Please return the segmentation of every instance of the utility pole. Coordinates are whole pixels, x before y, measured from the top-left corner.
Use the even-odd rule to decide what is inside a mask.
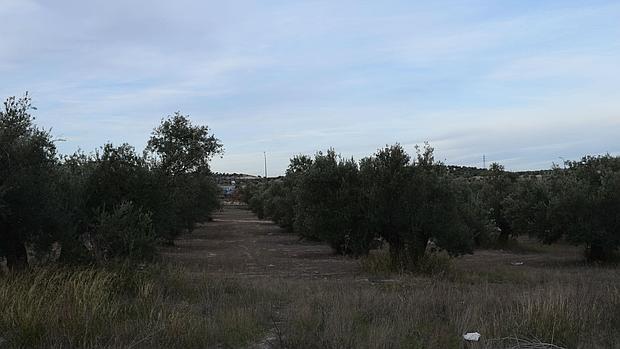
[[[486,169],[486,157],[484,153],[483,156],[483,168]]]
[[[264,150],[264,177],[267,178],[267,164],[266,153]]]

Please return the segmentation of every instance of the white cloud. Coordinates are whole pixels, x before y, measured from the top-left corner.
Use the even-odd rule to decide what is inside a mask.
[[[526,168],[560,156],[575,157],[584,152],[614,151],[620,144],[611,134],[618,131],[618,94],[620,47],[618,43],[620,6],[612,2],[500,4],[488,1],[425,3],[398,1],[388,3],[349,1],[275,2],[215,1],[60,1],[0,0],[0,72],[4,78],[0,91],[4,97],[30,90],[39,109],[38,121],[69,139],[61,148],[67,152],[79,147],[91,149],[107,140],[131,142],[139,149],[161,117],[178,110],[190,114],[196,122],[208,123],[227,146],[227,156],[213,164],[223,171],[263,169],[258,152],[269,151],[274,172],[285,168],[289,156],[334,146],[346,155],[364,156],[385,144],[400,141],[408,145],[430,139],[443,157],[464,163],[477,163],[480,153],[494,154],[515,168]]]

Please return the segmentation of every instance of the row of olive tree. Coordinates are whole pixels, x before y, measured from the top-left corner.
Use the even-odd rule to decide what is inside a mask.
[[[0,112],[0,256],[4,256],[10,268],[23,267],[27,261],[27,246],[35,251],[48,251],[53,243],[60,243],[62,260],[70,263],[100,261],[118,258],[146,259],[154,257],[156,242],[171,242],[178,234],[193,227],[196,222],[206,221],[210,213],[219,205],[216,186],[210,175],[209,160],[222,151],[222,145],[209,131],[208,127],[192,125],[187,117],[177,113],[162,121],[154,131],[143,154],[138,154],[132,146],[105,144],[101,149],[90,155],[79,152],[69,156],[59,156],[50,132],[37,127],[31,114],[30,99],[27,94],[24,98],[9,98]]]
[[[326,241],[339,253],[362,255],[385,242],[389,245],[393,264],[398,267],[412,267],[423,257],[429,241],[452,254],[471,252],[473,246],[502,247],[520,235],[528,235],[548,244],[561,240],[586,247],[586,257],[592,260],[609,260],[615,256],[620,246],[620,157],[609,156],[586,157],[579,161],[567,162],[564,169],[557,167],[537,175],[512,173],[495,163],[477,176],[465,176],[433,160],[433,149],[428,146],[418,149],[416,158],[412,160],[398,144],[381,150],[357,163],[351,159],[342,159],[332,150],[314,157],[300,156],[293,158],[285,177],[247,187],[244,196],[250,207],[261,217],[271,218],[281,226],[308,239]]]
[[[416,159],[412,159],[399,144],[379,150],[372,156],[363,159],[358,163],[351,159],[343,159],[332,150],[317,153],[314,157],[300,156],[293,158],[285,176],[277,180],[246,187],[244,197],[250,207],[261,217],[269,217],[282,226],[306,238],[328,242],[340,254],[363,255],[384,243],[388,243],[393,266],[399,268],[411,268],[416,266],[424,255],[429,242],[453,255],[472,252],[474,237],[483,234],[489,225],[484,210],[477,210],[466,204],[477,200],[467,184],[452,176],[443,164],[434,160],[432,148],[428,145],[417,149]]]
[[[505,217],[510,225],[510,231],[513,236],[525,234],[535,237],[546,243],[552,243],[562,239],[575,245],[580,245],[586,248],[586,257],[591,260],[607,261],[616,257],[620,244],[620,157],[606,156],[587,156],[578,161],[567,161],[564,168],[555,167],[550,175],[540,178],[527,178],[516,182],[511,193],[502,202]]]
[[[506,171],[503,166],[495,163],[481,176],[481,180],[472,184],[480,195],[482,205],[494,226],[487,237],[483,235],[479,245],[503,246],[510,240],[522,235],[538,238],[541,242],[550,244],[561,240],[576,245],[585,247],[586,257],[590,260],[606,261],[616,258],[620,244],[620,189],[620,157],[605,156],[587,156],[578,161],[566,161],[563,168],[555,165],[550,171],[541,171],[535,175],[524,173],[513,173]]]

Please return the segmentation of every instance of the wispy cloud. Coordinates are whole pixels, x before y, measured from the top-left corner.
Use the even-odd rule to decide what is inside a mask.
[[[79,147],[90,150],[106,141],[129,142],[141,148],[159,119],[177,110],[190,114],[196,122],[207,123],[227,146],[226,157],[214,161],[215,170],[262,173],[262,151],[268,151],[271,173],[283,173],[290,156],[333,146],[344,155],[361,157],[388,143],[400,142],[408,146],[428,140],[436,146],[439,158],[461,164],[478,165],[482,153],[515,169],[545,167],[559,157],[574,158],[586,153],[620,152],[619,125],[620,42],[620,5],[612,1],[528,1],[499,4],[491,1],[392,2],[340,1],[283,2],[209,1],[152,1],[0,0],[0,95],[8,96],[30,91],[34,98],[39,122],[67,140],[59,146],[66,153]]]

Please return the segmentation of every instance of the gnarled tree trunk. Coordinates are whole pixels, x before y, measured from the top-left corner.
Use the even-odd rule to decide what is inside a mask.
[[[608,261],[613,255],[613,250],[608,246],[602,243],[592,243],[586,251],[586,258],[590,261],[602,261],[600,262]]]
[[[7,267],[11,270],[18,270],[26,268],[28,264],[27,251],[24,243],[18,239],[18,237],[12,234],[8,233],[7,236],[3,242],[5,252],[5,256],[7,260]]]

